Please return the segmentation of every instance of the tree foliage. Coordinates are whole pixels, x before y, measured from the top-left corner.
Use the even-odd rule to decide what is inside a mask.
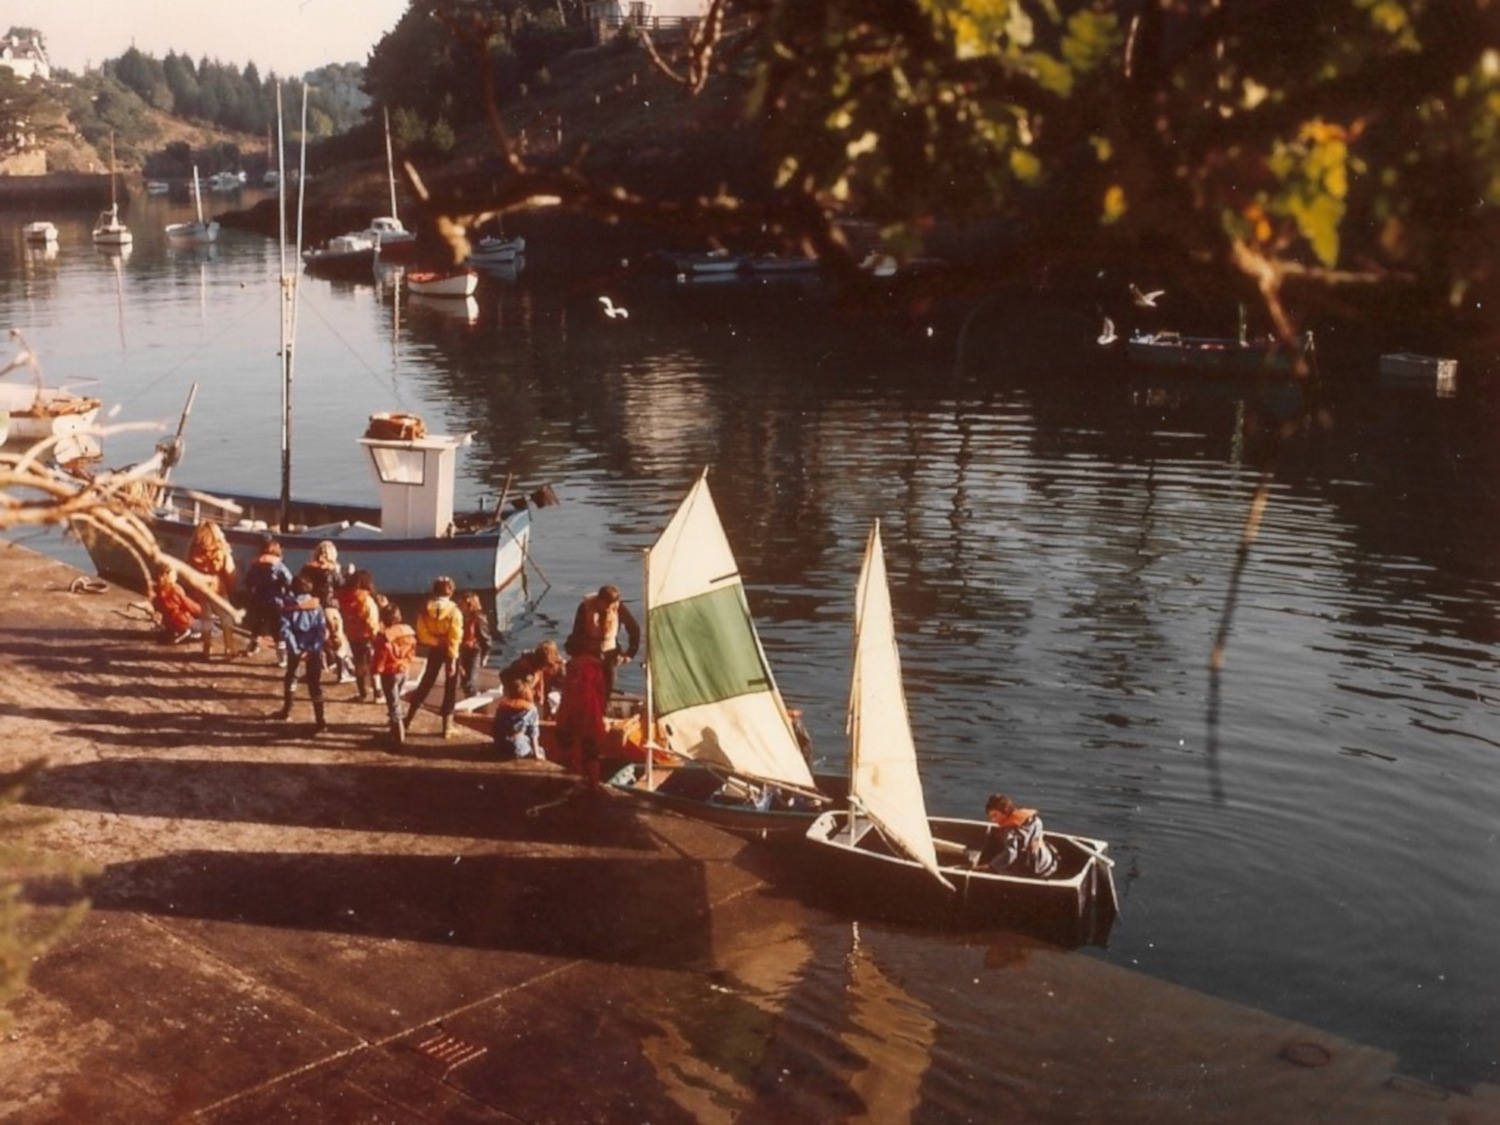
[[[49,141],[66,133],[67,129],[65,116],[43,83],[19,79],[9,68],[0,67],[0,155],[11,155],[30,148],[44,147]]]
[[[274,128],[277,84],[282,81],[273,73],[263,79],[253,61],[243,68],[202,57],[195,63],[189,56],[170,51],[162,61],[132,46],[116,59],[107,60],[102,67],[103,74],[147,104],[178,117],[235,132],[265,135]],[[309,118],[322,122],[323,136],[345,131],[360,120],[368,101],[359,91],[358,66],[328,66],[309,75]],[[300,101],[300,82],[294,79],[287,82],[290,97]]]
[[[420,113],[453,103],[451,81],[462,80],[490,105],[487,120],[511,173],[484,210],[448,216],[454,231],[492,213],[549,203],[620,215],[667,211],[702,228],[769,227],[837,258],[840,218],[873,219],[897,251],[914,251],[934,224],[1006,223],[1026,233],[1029,251],[1050,260],[1148,252],[1163,262],[1210,262],[1254,285],[1277,332],[1290,339],[1299,329],[1287,286],[1328,287],[1411,275],[1447,292],[1456,303],[1493,268],[1482,248],[1500,195],[1498,0],[1271,0],[985,0],[713,0],[684,52],[671,59],[648,40],[663,67],[689,90],[732,90],[767,153],[770,202],[720,196],[685,212],[589,178],[576,158],[562,167],[531,162],[501,122],[494,60],[528,6],[500,0],[415,0],[400,27],[372,54],[371,93],[383,99],[403,36],[422,36]]]

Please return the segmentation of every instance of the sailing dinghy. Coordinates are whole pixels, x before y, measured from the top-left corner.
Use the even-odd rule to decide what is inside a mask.
[[[762,839],[777,834],[798,838],[821,811],[834,807],[837,795],[821,788],[824,780],[841,790],[841,778],[815,779],[800,747],[794,722],[780,695],[751,617],[743,584],[704,475],[699,478],[645,558],[645,731],[655,731],[660,744],[647,750],[644,763],[627,765],[609,784],[656,807],[707,821],[736,834]]]
[[[848,809],[822,813],[805,834],[818,853],[813,860],[817,881],[861,912],[923,924],[959,928],[1020,928],[1065,944],[1103,943],[1119,907],[1104,841],[1050,832],[1045,836],[1060,858],[1056,873],[1046,879],[997,873],[971,867],[993,830],[991,823],[927,815],[903,685],[878,522],[871,532],[857,590],[854,667],[849,707],[850,775]]]

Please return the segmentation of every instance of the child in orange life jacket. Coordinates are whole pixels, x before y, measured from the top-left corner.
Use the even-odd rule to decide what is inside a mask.
[[[379,701],[380,693],[371,673],[371,662],[374,640],[381,627],[379,601],[376,594],[373,578],[369,570],[357,570],[348,581],[340,587],[337,596],[343,621],[344,631],[351,653],[358,701]]]
[[[192,627],[202,614],[202,606],[180,586],[174,569],[169,566],[163,566],[158,569],[151,593],[151,605],[159,617],[162,636],[165,641],[176,644],[189,640],[192,636]]]
[[[1058,864],[1056,853],[1045,840],[1041,818],[1035,810],[1019,808],[1004,793],[994,793],[986,801],[986,815],[995,827],[976,861],[975,867],[986,867],[995,873],[1047,879],[1056,871]]]
[[[538,709],[533,699],[532,678],[516,678],[506,681],[505,691],[494,716],[492,731],[492,739],[498,755],[502,760],[533,758],[544,761],[546,756],[540,745],[540,722]]]
[[[402,710],[402,698],[409,669],[415,654],[417,641],[415,631],[403,623],[400,609],[391,602],[380,608],[381,629],[376,634],[372,643],[370,669],[379,684],[386,705],[390,733],[396,745],[404,744],[405,728]]]

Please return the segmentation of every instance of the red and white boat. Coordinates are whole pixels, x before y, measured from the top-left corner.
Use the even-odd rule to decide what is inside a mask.
[[[408,287],[412,293],[430,297],[466,298],[471,296],[477,291],[479,275],[477,271],[470,267],[444,270],[422,269],[409,271],[405,274]]]

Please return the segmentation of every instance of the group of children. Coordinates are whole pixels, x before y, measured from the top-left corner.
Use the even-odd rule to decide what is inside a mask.
[[[300,669],[312,704],[315,735],[326,729],[322,683],[324,670],[332,670],[340,683],[354,679],[358,701],[384,701],[392,739],[399,745],[439,672],[446,672],[442,713],[444,737],[452,737],[454,704],[460,686],[466,695],[476,694],[478,673],[491,648],[491,630],[478,595],[470,591],[455,603],[452,579],[438,578],[414,628],[403,621],[400,607],[378,593],[368,570],[340,569],[336,544],[323,540],[295,576],[285,562],[280,542],[269,535],[239,583],[232,553],[221,528],[211,519],[197,527],[187,562],[222,599],[242,606],[248,653],[257,652],[265,639],[276,646],[278,666],[284,669],[280,719],[290,718]],[[205,658],[210,658],[215,631],[223,636],[225,660],[238,656],[236,633],[228,617],[207,600],[197,601],[178,579],[174,566],[163,566],[156,575],[150,598],[165,640],[179,644],[200,633]],[[402,704],[406,683],[419,643],[429,649],[427,668],[405,713]]]
[[[368,570],[341,570],[335,543],[322,541],[296,575],[287,567],[279,541],[269,535],[240,579],[224,532],[211,520],[198,527],[187,561],[207,587],[244,610],[242,631],[252,654],[267,640],[275,644],[282,677],[282,704],[274,717],[284,720],[291,716],[300,672],[313,708],[315,734],[325,730],[323,683],[325,670],[355,681],[358,701],[384,702],[390,739],[399,747],[441,675],[443,682],[440,711],[443,737],[454,736],[456,701],[479,693],[478,674],[492,647],[491,627],[477,592],[457,593],[450,577],[436,577],[414,625],[405,623],[399,606],[377,592]],[[595,788],[604,730],[616,617],[602,630],[576,625],[567,647],[574,658],[565,662],[556,643],[546,640],[502,669],[500,696],[492,722],[492,743],[501,759],[546,759],[541,738],[543,720],[554,721],[562,751]],[[159,571],[152,598],[166,640],[180,642],[200,633],[205,659],[211,656],[214,633],[223,635],[225,660],[238,656],[236,633],[227,614],[193,598],[170,565]],[[426,650],[426,665],[408,700],[404,698],[410,671],[419,649]],[[639,630],[629,618],[630,651],[634,652]]]

